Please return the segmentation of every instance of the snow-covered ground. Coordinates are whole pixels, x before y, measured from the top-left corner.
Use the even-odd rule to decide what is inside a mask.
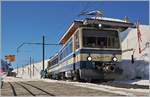
[[[149,80],[140,80],[142,79],[138,80],[140,79],[136,79],[134,80],[125,80],[119,81],[115,81],[113,82],[120,83],[131,84],[138,85],[142,85],[149,86],[149,82],[150,84]]]
[[[134,94],[138,93],[148,95],[149,91],[149,89],[135,89],[129,88],[131,89],[121,88],[111,86],[103,85],[91,83],[76,82],[64,81],[57,80],[43,79],[26,79],[11,77],[7,77],[3,80],[6,82],[11,82],[26,81],[41,81],[53,83],[67,84],[70,85],[82,87],[92,89],[98,90],[111,93],[119,94],[121,95],[134,96]]]
[[[27,78],[15,77],[5,77],[3,81],[6,82],[12,82],[25,81],[38,81],[40,79],[33,79]]]
[[[42,79],[43,81],[48,82],[60,83],[67,84],[71,85],[78,86],[86,88],[94,89],[106,92],[118,94],[123,95],[133,96],[135,94],[132,94],[136,92],[148,94],[149,93],[149,89],[135,89],[129,88],[131,89],[121,88],[110,86],[104,85],[89,83],[76,82],[62,81],[54,80],[46,79]]]

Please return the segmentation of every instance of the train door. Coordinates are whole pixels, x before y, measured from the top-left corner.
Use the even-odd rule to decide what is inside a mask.
[[[80,55],[76,53],[75,52],[77,52],[78,51],[80,47],[79,38],[79,31],[78,29],[74,35],[74,54],[73,57],[74,66],[74,70],[76,70],[77,69],[75,65],[75,63],[76,65],[78,61],[79,63],[80,59]]]
[[[80,54],[76,53],[79,49],[80,47],[80,43],[79,38],[80,40],[79,35],[80,37],[79,32],[79,30],[77,30],[73,36],[73,53],[74,51],[73,56],[73,65],[74,77],[76,81],[79,77],[79,64],[80,58]]]

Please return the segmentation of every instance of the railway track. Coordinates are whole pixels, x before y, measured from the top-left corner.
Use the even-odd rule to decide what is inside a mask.
[[[54,94],[50,93],[43,89],[38,87],[38,86],[30,84],[23,82],[8,82],[8,83],[10,87],[7,86],[7,94],[4,92],[2,92],[2,95],[6,95],[17,96],[27,95],[28,96],[37,96],[41,95],[52,96],[56,96]],[[4,87],[3,85],[2,90]],[[5,84],[6,86],[6,83]]]
[[[92,84],[88,83],[86,85],[86,82],[76,83],[76,81],[72,81],[68,82],[64,81],[54,82],[34,81],[19,81],[17,82],[4,82],[4,84],[1,90],[1,95],[4,96],[57,96],[55,95],[60,96],[64,95],[67,96],[116,96],[125,95],[125,93],[133,94],[141,96],[143,95],[147,95],[147,92],[135,91],[128,91],[128,88],[137,89],[141,89],[148,90],[149,88],[148,86],[136,85],[129,85],[125,84],[115,83],[111,81],[103,82],[92,82]],[[109,88],[105,89],[105,87],[101,86],[97,86],[99,85],[103,85],[107,86],[120,87],[117,89],[118,88],[112,89],[114,88]],[[121,90],[118,89],[121,88],[125,88]],[[112,91],[114,92],[111,92]]]
[[[22,83],[30,86],[41,91],[50,96],[55,96],[55,95],[44,90],[38,87],[31,84],[26,83],[22,82],[20,83]]]
[[[12,89],[14,97],[15,96],[17,96],[14,86],[9,82],[8,82]]]
[[[37,96],[35,94],[31,92],[28,88],[23,85],[19,83],[16,83],[25,89],[27,91],[33,96]]]

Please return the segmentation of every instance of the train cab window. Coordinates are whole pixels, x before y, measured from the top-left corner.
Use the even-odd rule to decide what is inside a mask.
[[[97,37],[97,41],[98,47],[102,48],[106,48],[107,46],[107,38],[105,37]]]
[[[95,47],[96,45],[96,41],[95,37],[84,37],[83,41],[84,39],[84,46],[87,47]]]
[[[113,48],[114,44],[114,38],[110,36],[109,38],[108,36],[108,41],[107,39],[108,45],[107,44],[108,48]]]
[[[83,30],[83,46],[85,47],[100,48],[119,48],[120,46],[119,42],[120,44],[118,33],[117,31],[101,31],[97,30],[85,29],[87,30]]]
[[[119,38],[116,38],[115,36],[114,41],[114,48],[119,48]]]

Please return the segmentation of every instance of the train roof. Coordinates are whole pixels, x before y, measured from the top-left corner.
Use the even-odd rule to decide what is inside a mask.
[[[91,19],[92,19],[105,20],[109,21],[122,22],[127,22],[124,20],[118,19],[105,17],[91,17]]]
[[[65,33],[61,38],[59,42],[60,44],[64,44],[72,35],[75,31],[80,25],[83,25],[83,21],[75,20],[74,21],[71,25],[70,25],[68,29]]]
[[[90,17],[92,18],[87,18],[84,20],[74,20],[65,33],[60,39],[59,43],[61,44],[65,44],[66,42],[72,35],[76,30],[77,29],[81,26],[91,24],[97,24],[108,25],[114,27],[126,27],[126,28],[130,27],[134,27],[135,25],[133,23],[127,22],[124,20],[111,18],[103,17]]]

